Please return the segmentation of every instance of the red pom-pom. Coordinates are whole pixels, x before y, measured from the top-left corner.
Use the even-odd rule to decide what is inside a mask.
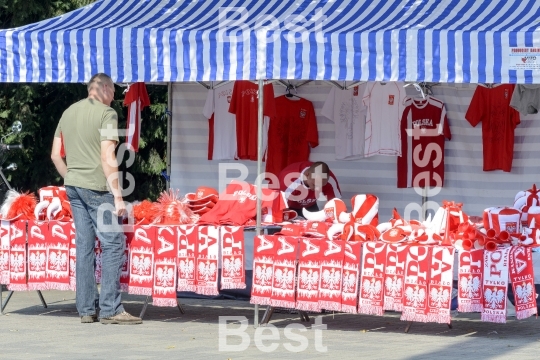
[[[157,212],[157,208],[155,204],[147,200],[143,200],[143,201],[133,206],[133,214],[135,223],[140,224],[147,225],[151,223],[155,220]]]
[[[158,223],[167,225],[188,224],[198,221],[199,216],[191,211],[186,204],[181,202],[178,190],[174,191],[170,188],[168,192],[163,192],[158,200],[157,204],[158,210],[156,219]]]
[[[29,220],[34,218],[34,210],[37,204],[37,199],[35,195],[28,192],[13,197],[11,204],[5,216],[5,219],[13,219],[19,216],[18,219],[23,220]]]

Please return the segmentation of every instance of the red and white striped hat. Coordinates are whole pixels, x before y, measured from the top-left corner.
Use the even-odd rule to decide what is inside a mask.
[[[379,201],[378,197],[372,194],[360,194],[352,197],[351,201],[352,207],[352,213],[342,213],[340,216],[340,222],[345,223],[351,220],[357,223],[364,225],[369,225],[378,226],[378,217]]]
[[[488,223],[486,229],[494,229],[497,236],[501,231],[506,231],[511,234],[515,234],[520,233],[521,229],[521,211],[515,208],[511,207],[495,207],[488,211]]]

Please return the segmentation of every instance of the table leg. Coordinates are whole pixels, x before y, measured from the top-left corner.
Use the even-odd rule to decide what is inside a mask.
[[[150,297],[151,296],[146,296],[143,306],[142,310],[139,317],[142,319],[144,317],[148,304]]]

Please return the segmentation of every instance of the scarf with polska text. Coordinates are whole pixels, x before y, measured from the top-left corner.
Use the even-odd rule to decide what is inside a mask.
[[[460,250],[458,254],[458,312],[482,312],[483,308],[483,293],[484,253],[484,249],[479,249],[475,250]]]
[[[350,242],[344,242],[343,276],[342,287],[341,311],[349,313],[357,313],[359,284],[360,274],[360,263],[362,247],[362,242],[358,241],[352,241]]]
[[[509,269],[515,301],[516,318],[519,320],[524,319],[533,315],[537,314],[537,305],[533,266],[531,248],[522,246],[513,246],[510,251],[509,258]]]
[[[487,322],[506,323],[507,307],[507,293],[509,272],[508,269],[508,264],[510,248],[499,248],[494,251],[484,251],[484,270],[483,293],[484,297],[483,308],[481,315],[481,320]]]
[[[429,267],[431,262],[430,258],[432,254],[432,246],[409,246],[407,254],[405,274],[403,301],[403,311],[400,319],[403,321],[408,321],[427,322],[428,296],[428,286],[430,271]]]
[[[27,265],[26,246],[26,238],[27,232],[26,228],[27,224],[27,220],[16,220],[11,222],[10,229],[10,282],[7,288],[12,291],[24,291],[28,288],[27,284],[26,263]]]
[[[384,304],[383,309],[386,310],[401,312],[403,308],[403,292],[405,268],[408,250],[408,245],[398,244],[387,244],[386,264],[385,268],[384,287]]]
[[[273,273],[273,266],[277,243],[277,236],[271,235],[259,235],[254,238],[253,271],[252,287],[251,291],[250,304],[267,305],[271,304]]]
[[[326,239],[322,241],[321,248],[322,255],[319,288],[319,305],[320,309],[324,309],[330,311],[341,311],[343,262],[345,249],[343,240],[330,240]]]
[[[178,247],[178,280],[177,291],[188,291],[195,292],[197,288],[197,284],[195,274],[195,266],[197,259],[197,246],[199,230],[197,225],[179,225],[178,230],[178,238],[179,242]]]
[[[295,308],[296,271],[298,238],[291,236],[282,236],[272,235],[277,237],[275,249],[276,248],[273,265],[273,275],[271,301],[270,305],[274,307]]]
[[[28,279],[27,284],[28,290],[47,290],[47,285],[45,281],[46,277],[47,255],[47,240],[49,231],[48,222],[43,222],[35,220],[30,220],[28,223],[28,250],[27,254],[28,264]]]
[[[47,253],[46,280],[47,288],[51,290],[70,290],[69,265],[69,257],[71,222],[50,221],[47,245]]]
[[[451,305],[453,282],[454,248],[442,246],[433,246],[432,251],[430,270],[430,278],[428,288],[428,298],[427,321],[431,322],[451,324],[451,312],[450,314]]]
[[[198,229],[197,251],[196,272],[196,278],[197,284],[196,289],[196,293],[204,295],[218,295],[218,265],[219,245],[218,241],[219,237],[219,226],[199,226]]]
[[[134,234],[131,242],[130,263],[130,273],[128,293],[130,294],[151,296],[153,287],[154,249],[154,243],[156,240],[156,227],[152,225],[134,225]]]
[[[246,289],[245,276],[245,263],[244,240],[244,228],[241,226],[222,226],[220,235],[221,245],[222,270],[221,271],[221,289]]]
[[[358,309],[358,313],[383,316],[384,312],[383,304],[384,298],[384,290],[383,286],[385,272],[386,258],[386,243],[380,242],[366,242],[363,244],[362,257],[361,284]]]
[[[299,249],[300,253],[298,265],[298,279],[296,305],[296,309],[306,311],[319,312],[319,287],[320,269],[322,258],[322,254],[321,250],[322,240],[318,239],[304,237],[300,239]]]
[[[178,235],[177,226],[171,225],[166,226],[157,226],[157,236],[154,245],[154,279],[152,297],[154,306],[169,307],[177,307],[176,285],[177,269],[178,241]]]
[[[9,263],[10,259],[10,221],[5,220],[1,220],[0,223],[0,284],[9,284],[10,276],[10,267]]]

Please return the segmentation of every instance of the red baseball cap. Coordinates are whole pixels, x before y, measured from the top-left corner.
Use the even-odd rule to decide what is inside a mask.
[[[329,228],[330,223],[317,221],[308,221],[304,230],[302,235],[306,236],[323,237],[327,237],[327,233]]]
[[[197,203],[199,202],[192,203],[188,203],[187,206],[193,211],[200,210],[204,208],[212,209],[215,205],[215,203],[211,201],[209,201],[205,203]]]
[[[289,225],[284,225],[279,232],[274,235],[293,236],[301,236],[303,232],[303,226],[298,224],[287,224]]]
[[[209,202],[207,201],[217,202],[219,195],[218,191],[213,188],[205,186],[199,186],[195,193],[187,193],[184,198],[189,202],[193,203],[194,202]]]

